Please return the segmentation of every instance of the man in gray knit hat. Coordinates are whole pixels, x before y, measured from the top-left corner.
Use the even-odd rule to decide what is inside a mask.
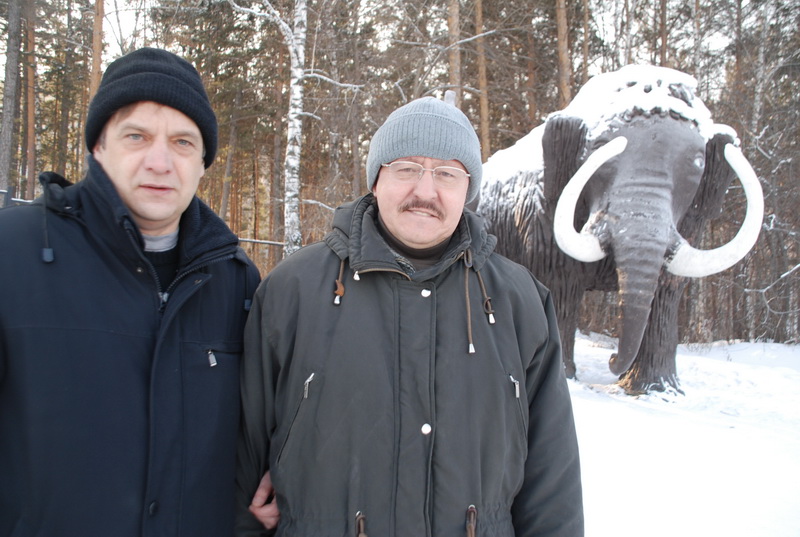
[[[278,534],[328,536],[461,537],[465,535],[575,537],[584,534],[578,447],[551,296],[527,270],[493,252],[496,239],[487,234],[483,219],[464,207],[480,190],[481,164],[479,141],[468,119],[454,106],[429,96],[412,102],[393,112],[372,138],[367,163],[368,194],[337,209],[331,230],[322,242],[303,248],[278,265],[258,287],[246,328],[242,378],[243,418],[239,445],[237,537],[257,536],[278,525]]]
[[[90,153],[87,176],[75,184],[52,172],[40,175],[45,194],[33,204],[0,210],[0,281],[6,282],[0,306],[0,535],[99,537],[122,536],[221,537],[233,531],[236,440],[239,412],[239,363],[244,325],[252,295],[261,277],[230,230],[196,195],[198,184],[216,153],[217,121],[197,70],[185,60],[165,50],[145,48],[130,53],[109,64],[88,112],[85,140]]]

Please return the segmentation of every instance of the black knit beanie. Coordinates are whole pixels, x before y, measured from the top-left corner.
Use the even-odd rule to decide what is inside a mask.
[[[151,48],[142,48],[124,55],[110,64],[105,72],[97,92],[90,105],[85,130],[87,148],[92,151],[106,123],[117,110],[129,104],[142,101],[151,101],[171,107],[183,113],[194,121],[202,134],[204,145],[204,161],[206,169],[213,163],[217,147],[217,121],[199,74],[189,62],[168,51]]]

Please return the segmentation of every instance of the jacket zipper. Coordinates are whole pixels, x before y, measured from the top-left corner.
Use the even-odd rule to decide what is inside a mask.
[[[310,386],[315,376],[313,371],[308,378],[304,381],[303,385],[302,394],[297,405],[284,441],[276,458],[276,465],[280,463],[283,453],[291,438],[299,413],[304,401],[309,398]]]
[[[181,280],[190,274],[215,263],[235,258],[235,253],[220,255],[198,264],[187,267],[184,271],[177,274],[167,289],[162,291],[162,285],[155,269],[141,252],[140,256],[148,268],[151,275],[155,280],[157,288],[157,293],[159,300],[159,312],[163,313],[170,296],[172,290],[177,284]],[[132,244],[138,252],[140,248],[136,239],[134,230],[130,226],[132,225],[127,219],[124,225]]]
[[[303,399],[307,399],[309,394],[309,386],[313,379],[315,375],[316,374],[312,372],[310,376],[308,377],[304,383],[303,392]]]
[[[527,439],[527,426],[524,419],[524,414],[522,404],[521,394],[520,383],[513,375],[509,373],[508,376],[510,381],[513,385],[514,389],[514,394],[517,401],[518,416],[519,424],[521,428],[523,434]]]

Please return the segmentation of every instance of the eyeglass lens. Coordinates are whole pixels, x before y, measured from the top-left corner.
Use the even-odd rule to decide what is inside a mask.
[[[440,166],[432,169],[428,169],[417,163],[404,161],[397,161],[388,165],[389,170],[397,180],[406,182],[415,181],[419,181],[425,171],[431,171],[433,176],[434,182],[443,186],[453,186],[468,178],[467,173],[461,169],[449,166]]]

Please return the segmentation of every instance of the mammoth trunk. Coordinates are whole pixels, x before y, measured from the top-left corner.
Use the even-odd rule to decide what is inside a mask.
[[[671,213],[671,197],[667,188],[655,188],[651,187],[630,189],[622,193],[618,192],[609,208],[609,219],[611,235],[611,245],[614,252],[617,269],[621,315],[619,330],[619,351],[610,358],[609,367],[614,374],[621,375],[630,367],[638,352],[649,319],[651,307],[668,244],[673,228]]]

